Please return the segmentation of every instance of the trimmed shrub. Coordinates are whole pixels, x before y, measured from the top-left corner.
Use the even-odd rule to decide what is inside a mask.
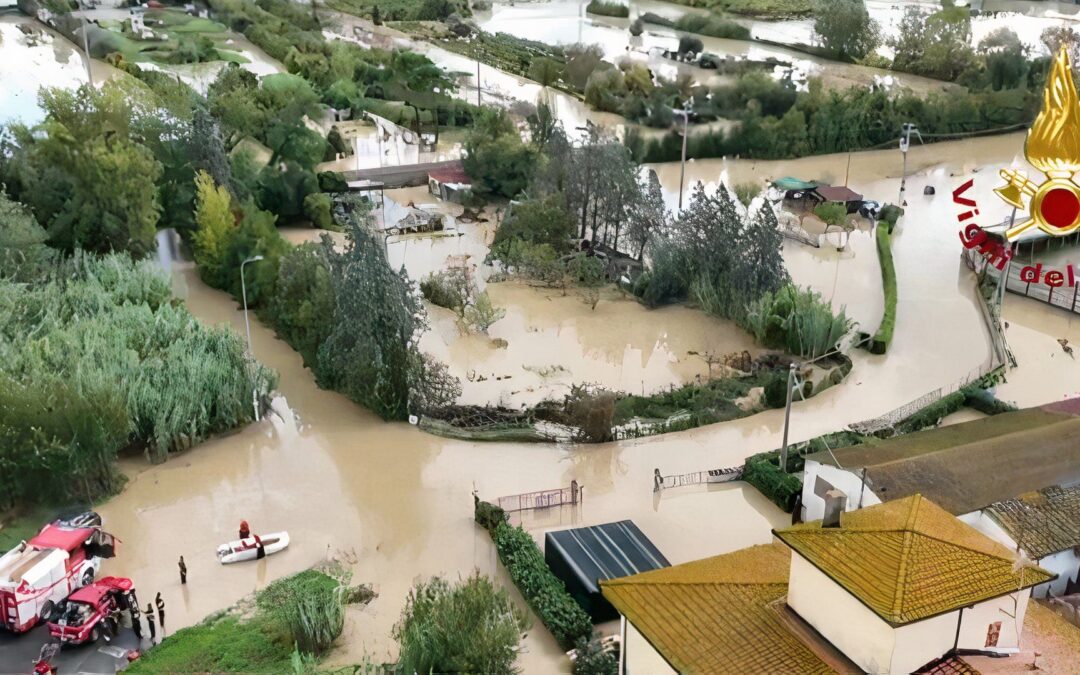
[[[895,430],[897,435],[911,433],[935,426],[945,417],[961,409],[965,404],[966,396],[963,390],[948,395],[925,407],[896,425]]]
[[[553,574],[544,561],[543,553],[527,532],[520,527],[512,527],[504,522],[495,529],[494,540],[499,556],[511,578],[535,613],[553,635],[562,648],[567,650],[573,647],[579,638],[589,639],[593,631],[591,619],[566,590],[564,583]]]
[[[904,209],[898,206],[891,204],[885,204],[882,208],[878,215],[879,223],[883,222],[887,224],[890,235],[894,230],[899,217],[904,214]]]
[[[490,533],[493,537],[499,525],[505,524],[508,520],[508,516],[502,508],[481,500],[474,494],[474,521]]]
[[[613,2],[606,0],[591,0],[587,6],[586,11],[593,14],[623,18],[629,17],[629,7],[621,2]]]
[[[989,391],[976,386],[970,386],[963,389],[965,396],[964,405],[989,415],[995,415],[1003,413],[1016,411],[1018,407],[997,398]]]
[[[787,513],[791,513],[802,490],[802,480],[794,471],[801,470],[802,458],[789,448],[788,469],[787,473],[781,471],[779,465],[779,450],[750,456],[744,464],[743,479],[754,487]]]
[[[572,671],[573,675],[618,675],[618,660],[611,654],[603,650],[597,633],[591,639],[579,638],[576,644],[575,655]]]
[[[785,371],[774,371],[772,376],[767,382],[764,388],[764,400],[766,405],[770,408],[785,408],[787,401],[788,375]]]
[[[453,586],[439,576],[418,584],[411,590],[400,620],[394,627],[393,635],[401,647],[397,673],[513,673],[521,634],[528,626],[526,615],[514,605],[505,589],[498,588],[486,577],[475,572],[469,578]]]
[[[869,350],[875,354],[885,354],[892,340],[895,325],[897,301],[897,287],[896,272],[891,250],[891,227],[883,221],[878,223],[876,245],[880,263],[884,296],[884,315],[878,330],[870,342]]]

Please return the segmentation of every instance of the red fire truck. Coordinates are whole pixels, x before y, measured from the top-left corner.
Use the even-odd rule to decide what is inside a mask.
[[[73,517],[60,519],[46,525],[35,537],[23,542],[0,558],[0,627],[16,632],[25,632],[37,623],[41,611],[47,600],[57,604],[75,590],[92,582],[105,558],[113,557],[117,542],[115,538],[101,529],[101,517],[93,512],[86,512]]]

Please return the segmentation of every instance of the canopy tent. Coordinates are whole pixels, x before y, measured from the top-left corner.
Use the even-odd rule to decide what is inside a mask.
[[[796,190],[809,190],[818,186],[819,184],[813,181],[804,181],[790,176],[775,180],[771,184],[781,190],[787,191]]]
[[[549,532],[545,536],[545,561],[554,574],[564,582],[569,592],[596,623],[617,619],[618,613],[601,594],[599,581],[619,578],[670,566],[669,562],[630,520],[616,522],[588,527]]]

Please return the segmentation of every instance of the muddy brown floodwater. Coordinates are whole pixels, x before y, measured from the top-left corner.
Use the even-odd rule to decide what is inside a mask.
[[[335,556],[349,561],[356,581],[373,583],[380,596],[368,607],[350,612],[344,638],[331,663],[357,662],[365,652],[377,660],[393,658],[397,650],[390,635],[412,583],[432,575],[465,576],[475,568],[509,585],[486,533],[471,523],[473,488],[484,498],[567,485],[574,478],[585,488],[581,506],[527,517],[524,524],[540,541],[546,529],[632,518],[674,564],[769,541],[770,531],[790,518],[744,484],[671,490],[659,497],[650,492],[654,466],[667,474],[740,464],[747,455],[779,446],[784,412],[777,410],[686,432],[603,445],[571,446],[458,442],[427,435],[404,423],[386,423],[339,395],[318,389],[297,355],[252,316],[255,355],[282,375],[273,415],[234,434],[207,442],[156,467],[129,460],[122,466],[132,477],[124,491],[100,508],[108,527],[125,542],[118,558],[107,563],[107,573],[131,575],[145,595],[161,590],[170,608],[169,632],[193,623],[279,577]],[[794,407],[790,434],[796,442],[885,412],[980,367],[990,352],[971,289],[971,275],[959,264],[959,244],[949,192],[977,166],[975,196],[990,209],[997,166],[1011,164],[1023,137],[1013,136],[912,149],[909,210],[894,239],[901,300],[893,347],[884,357],[854,351],[855,369],[846,382]],[[1058,333],[1078,331],[1063,312],[1011,296],[1005,301],[1010,335],[1021,365],[1010,373],[1005,396],[1028,404],[1057,399],[1075,387],[1076,378],[1054,372],[1064,356],[1047,349]],[[870,235],[855,235],[846,253],[788,243],[784,251],[795,279],[847,304],[853,316],[873,328],[881,317],[880,283]],[[243,329],[243,316],[231,298],[202,284],[187,263],[173,264],[174,287],[200,321]],[[213,555],[217,545],[232,538],[242,517],[258,531],[289,530],[293,543],[287,551],[254,564],[220,566]],[[777,172],[813,177],[843,175],[846,155],[775,164],[741,162],[696,163],[694,177],[716,180],[723,169],[737,177]],[[897,190],[898,157],[894,155],[856,155],[852,162],[852,187],[889,201]],[[548,633],[537,624],[530,632],[519,663],[527,673],[567,672],[569,665]],[[645,313],[627,304],[599,343],[576,348],[618,355],[618,343],[634,344],[643,322],[661,323],[662,313]],[[529,299],[517,320],[526,325],[548,310]],[[573,343],[537,338],[534,350],[571,349]],[[189,584],[180,587],[175,562],[183,554],[189,568]],[[660,166],[665,186],[671,187],[670,174],[678,167]],[[936,185],[936,197],[922,197],[924,184]]]

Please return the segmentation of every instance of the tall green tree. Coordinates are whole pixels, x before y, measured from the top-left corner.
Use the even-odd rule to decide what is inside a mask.
[[[357,207],[348,217],[345,229],[348,242],[344,251],[338,251],[330,237],[322,237],[323,252],[329,265],[335,299],[335,326],[318,350],[317,378],[323,386],[335,389],[386,419],[404,420],[412,412],[448,404],[460,395],[460,385],[446,373],[445,367],[422,354],[417,345],[427,325],[422,301],[404,271],[396,272],[389,267],[383,245],[372,229],[367,212]]]
[[[477,117],[474,128],[469,134],[465,143],[467,154],[463,161],[464,169],[473,180],[473,191],[482,196],[499,196],[513,199],[528,185],[535,160],[535,149],[523,142],[517,129],[503,109],[483,109]]]
[[[815,10],[814,30],[824,45],[842,59],[861,59],[871,53],[880,43],[880,31],[876,22],[871,19],[865,5],[864,0],[829,0],[819,2]]]
[[[968,7],[955,7],[951,2],[945,2],[941,10],[928,14],[917,7],[909,7],[905,10],[896,36],[889,41],[895,52],[893,68],[948,81],[954,81],[975,64],[975,55],[971,45],[971,21]]]
[[[125,251],[140,257],[152,251],[161,208],[157,184],[162,172],[161,165],[133,133],[131,109],[127,97],[118,84],[107,83],[100,90],[85,85],[76,91],[43,88],[38,97],[46,119],[33,129],[18,124],[11,128],[20,151],[10,164],[16,175],[11,187],[15,196],[29,206],[48,232],[51,244],[65,251],[80,249],[100,252]]]

